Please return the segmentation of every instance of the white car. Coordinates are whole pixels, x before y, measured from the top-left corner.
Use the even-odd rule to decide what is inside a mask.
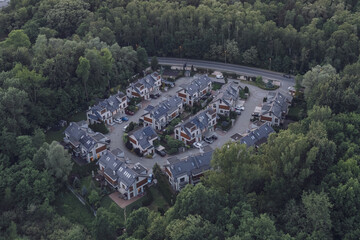
[[[123,129],[124,133],[125,132],[129,125],[125,125]]]
[[[193,145],[194,147],[199,149],[203,147],[201,143],[197,142],[193,143]]]
[[[120,124],[122,123],[122,120],[120,118],[116,118],[115,120],[114,118],[114,122]]]
[[[244,106],[239,106],[239,105],[234,108],[237,110],[244,111],[245,110]]]
[[[222,74],[218,74],[217,76],[216,74],[216,79],[223,79],[223,75]]]

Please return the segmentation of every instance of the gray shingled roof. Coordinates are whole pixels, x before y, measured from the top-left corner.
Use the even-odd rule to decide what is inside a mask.
[[[137,89],[141,87],[141,85],[145,85],[143,86],[149,89],[156,86],[155,84],[156,80],[156,78],[160,75],[156,72],[151,73],[153,74],[149,74],[145,76],[146,77],[140,79],[136,82],[131,84],[130,86],[137,91],[140,95],[140,91]]]
[[[207,109],[201,112],[192,118],[188,121],[182,124],[181,123],[181,128],[185,131],[187,135],[190,135],[189,130],[188,132],[187,128],[191,128],[194,124],[195,125],[200,129],[202,130],[208,127],[211,119],[208,117],[207,113],[211,115],[214,113],[214,110],[210,108]]]
[[[134,184],[134,183],[137,179],[146,169],[140,164],[134,164],[138,167],[136,169],[132,168],[131,168],[125,163],[115,156],[112,152],[108,151],[103,155],[102,155],[98,162],[99,163],[105,167],[104,171],[106,175],[107,175],[111,178],[119,183],[121,182],[125,185],[127,189]]]
[[[235,103],[239,96],[239,85],[233,82],[231,82],[222,87],[223,90],[214,98],[213,102],[217,101],[220,99],[225,102],[225,104],[229,105],[230,107],[230,102],[232,99]]]
[[[182,102],[181,98],[180,98],[177,96],[173,96],[161,102],[151,110],[149,111],[152,117],[156,120],[158,120],[164,116],[175,111]]]
[[[96,143],[96,140],[92,137],[88,135],[85,135],[81,136],[79,141],[84,148],[89,151],[93,148]]]
[[[136,179],[138,176],[139,175],[125,164],[121,166],[120,166],[116,172],[116,174],[118,178],[118,182],[122,182],[127,187],[126,189],[133,185],[136,180]]]
[[[119,91],[117,94],[113,95],[112,94],[109,98],[102,100],[100,100],[97,104],[92,107],[91,106],[91,110],[92,114],[89,115],[89,118],[99,121],[102,121],[102,119],[100,115],[97,113],[99,112],[103,109],[107,109],[109,111],[113,112],[117,109],[118,109],[121,103],[121,97],[122,99],[125,95],[124,93]]]
[[[172,159],[171,163],[168,165],[172,174],[172,175],[176,180],[176,178],[185,174],[189,176],[194,175],[196,175],[210,169],[210,164],[212,157],[212,155],[213,151],[209,151],[202,154],[191,156],[183,160],[176,160]]]
[[[148,140],[158,137],[156,133],[152,127],[151,126],[147,126],[147,127],[142,128],[134,132],[133,134],[135,138],[138,142],[140,146],[144,149],[146,149],[153,145],[151,145]]]
[[[262,114],[265,114],[269,112],[272,112],[276,117],[280,118],[282,117],[282,113],[287,111],[287,102],[291,101],[292,98],[290,97],[286,97],[282,94],[279,92],[269,92],[267,96],[267,102],[263,104],[262,109]]]
[[[245,136],[240,139],[240,143],[245,144],[249,147],[252,146],[257,146],[265,142],[270,134],[274,132],[275,132],[269,123],[265,123],[261,126],[253,130]]]
[[[73,122],[71,122],[67,128],[65,130],[65,134],[69,135],[69,139],[74,145],[78,145],[80,142],[80,138],[85,135],[86,135],[86,132],[80,128],[80,127],[77,123]]]
[[[186,91],[191,95],[192,95],[197,92],[199,92],[205,89],[211,81],[211,79],[206,75],[202,75],[195,79],[188,85],[185,88]]]

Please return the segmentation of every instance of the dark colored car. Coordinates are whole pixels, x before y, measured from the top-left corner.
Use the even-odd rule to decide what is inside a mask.
[[[128,118],[124,116],[124,117],[121,118],[122,121],[128,121],[129,119]]]
[[[131,111],[127,109],[126,108],[125,113],[128,115],[134,115],[134,112]]]
[[[160,155],[161,157],[165,157],[166,156],[166,152],[163,150],[160,151],[156,150],[156,153]]]
[[[291,78],[291,75],[289,74],[283,74],[283,77],[287,78]]]

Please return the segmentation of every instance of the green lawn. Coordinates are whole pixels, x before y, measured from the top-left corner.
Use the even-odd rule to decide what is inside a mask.
[[[217,90],[221,89],[222,85],[224,85],[224,84],[216,82],[213,82],[212,85],[212,90],[216,91]]]
[[[166,201],[162,195],[157,188],[153,187],[149,188],[153,196],[153,201],[149,207],[150,210],[156,211],[160,208],[164,209],[166,211],[169,207],[168,203]]]
[[[257,82],[244,80],[239,80],[242,82],[246,84],[247,84],[251,85],[256,86],[264,90],[275,90],[279,88],[279,86],[275,86],[271,88],[266,87],[265,84],[258,84]]]
[[[57,131],[54,131],[50,130],[45,134],[46,140],[47,143],[51,143],[52,141],[56,141],[61,142],[64,137],[64,132],[67,126],[64,127]],[[68,123],[71,122],[77,122],[82,120],[86,120],[86,111],[82,111],[73,115],[68,119]]]
[[[55,208],[58,214],[67,218],[71,221],[75,223],[81,224],[85,226],[89,229],[91,229],[92,223],[94,219],[94,217],[91,211],[78,200],[71,192],[66,189],[66,190],[59,192],[56,198],[55,204]]]

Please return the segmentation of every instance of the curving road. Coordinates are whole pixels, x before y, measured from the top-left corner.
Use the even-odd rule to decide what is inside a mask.
[[[183,66],[186,62],[187,66],[193,65],[194,67],[211,69],[219,71],[228,72],[233,72],[238,74],[242,74],[248,76],[261,76],[264,78],[283,81],[288,82],[294,84],[295,82],[293,77],[289,78],[283,77],[283,73],[276,72],[268,70],[257,68],[244,66],[240,65],[232,64],[218,62],[199,60],[180,58],[170,58],[158,57],[159,64],[164,65],[174,65]]]

